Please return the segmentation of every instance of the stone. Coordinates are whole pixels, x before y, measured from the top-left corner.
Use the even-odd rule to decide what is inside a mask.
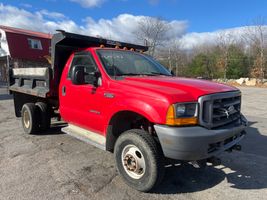
[[[246,80],[246,85],[249,86],[255,86],[257,83],[257,79],[253,78],[249,79],[247,82]]]
[[[246,82],[246,78],[239,78],[241,79],[236,79],[238,80],[234,81],[240,85],[244,84]]]

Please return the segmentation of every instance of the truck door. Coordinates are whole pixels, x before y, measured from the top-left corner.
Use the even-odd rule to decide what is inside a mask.
[[[76,85],[72,83],[71,78],[71,71],[72,67],[76,65],[80,65],[85,66],[85,73],[92,73],[99,70],[90,52],[86,51],[87,52],[80,52],[75,54],[68,68],[67,78],[62,77],[60,88],[60,111],[61,115],[66,122],[70,123],[89,130],[103,134],[103,130],[104,124],[103,116],[101,112],[101,107],[100,102],[102,102],[104,97],[103,86],[96,87],[89,83],[83,85]],[[85,79],[88,83],[88,78],[92,76],[86,76]]]

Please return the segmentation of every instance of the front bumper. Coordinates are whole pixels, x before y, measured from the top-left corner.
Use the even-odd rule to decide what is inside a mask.
[[[215,129],[207,129],[203,127],[198,126],[190,127],[172,127],[164,125],[154,125],[157,134],[165,157],[173,159],[190,161],[197,160],[205,159],[213,156],[217,154],[230,148],[242,140],[245,134],[245,129],[247,125],[247,121],[242,115],[242,120],[233,124],[232,124]]]

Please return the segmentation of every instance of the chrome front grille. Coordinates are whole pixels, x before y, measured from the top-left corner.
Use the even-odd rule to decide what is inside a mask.
[[[233,122],[239,119],[240,119],[241,98],[241,94],[240,91],[233,91],[235,92],[231,92],[219,93],[203,96],[199,98],[200,109],[199,112],[199,119],[200,125],[201,125],[210,129],[225,125]]]

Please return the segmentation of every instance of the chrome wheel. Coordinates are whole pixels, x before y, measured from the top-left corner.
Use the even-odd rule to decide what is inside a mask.
[[[30,118],[29,113],[26,109],[23,114],[23,122],[25,127],[28,128],[30,127]]]
[[[37,133],[37,132],[39,129],[40,122],[39,121],[39,113],[37,109],[37,105],[36,107],[34,103],[28,103],[24,104],[21,110],[21,120],[23,128],[25,133],[30,134]]]
[[[134,145],[131,144],[124,147],[123,151],[122,149],[122,154],[121,156],[122,160],[122,164],[124,169],[129,176],[134,179],[139,179],[144,175],[146,167],[145,160],[143,155],[140,149]]]

